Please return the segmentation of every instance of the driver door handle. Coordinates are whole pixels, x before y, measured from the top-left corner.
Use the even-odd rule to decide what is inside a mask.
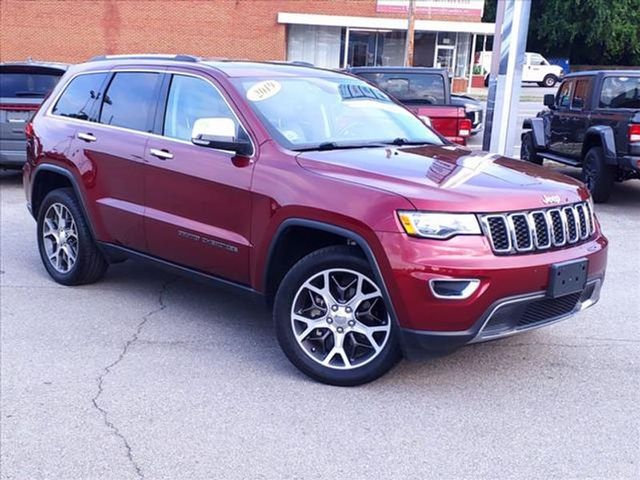
[[[149,151],[150,154],[162,160],[168,160],[173,158],[173,154],[167,150],[163,149],[159,149],[151,148]]]

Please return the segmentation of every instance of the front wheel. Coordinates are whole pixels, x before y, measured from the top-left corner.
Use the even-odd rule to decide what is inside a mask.
[[[539,156],[536,152],[533,135],[532,131],[527,131],[529,132],[524,133],[521,140],[521,147],[520,156],[521,160],[527,161],[539,165],[543,165],[543,158]]]
[[[275,327],[279,344],[290,361],[305,374],[324,383],[343,386],[352,386],[370,382],[387,372],[400,358],[396,327],[387,308],[381,289],[374,279],[373,273],[367,261],[359,255],[357,249],[346,246],[334,246],[321,249],[306,256],[295,265],[284,278],[277,292],[274,308]]]

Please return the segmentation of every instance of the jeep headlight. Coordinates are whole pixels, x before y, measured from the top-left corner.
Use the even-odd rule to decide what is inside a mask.
[[[463,214],[408,211],[399,211],[398,214],[400,221],[406,233],[411,236],[443,240],[459,235],[481,235],[482,233],[476,216],[472,214]]]

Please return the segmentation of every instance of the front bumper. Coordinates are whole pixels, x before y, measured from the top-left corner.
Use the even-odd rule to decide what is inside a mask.
[[[563,318],[596,302],[606,270],[608,241],[598,229],[592,238],[583,243],[538,253],[498,256],[493,253],[485,236],[458,236],[446,241],[418,239],[397,233],[378,233],[379,238],[387,254],[389,264],[383,273],[395,315],[407,344],[424,343],[436,350],[445,350],[468,343],[518,332],[557,320],[556,316]],[[551,265],[578,259],[588,259],[588,266],[586,276],[589,282],[582,299],[577,297],[557,315],[554,303],[535,305],[525,312],[529,302],[544,301],[550,282]],[[455,280],[476,278],[480,284],[471,296],[462,299],[438,298],[428,285],[433,280]],[[525,317],[531,319],[538,309],[553,308],[550,314],[537,317],[540,321],[527,321],[512,323],[496,320],[505,316],[515,318]],[[492,320],[482,327],[490,316]],[[513,310],[521,306],[524,310]]]
[[[588,281],[585,289],[581,292],[556,298],[549,298],[545,292],[541,292],[507,298],[495,302],[469,330],[451,332],[425,331],[406,329],[401,329],[400,339],[406,356],[415,356],[422,352],[445,353],[468,344],[493,340],[536,329],[556,323],[592,306],[599,300],[603,279],[599,278]]]

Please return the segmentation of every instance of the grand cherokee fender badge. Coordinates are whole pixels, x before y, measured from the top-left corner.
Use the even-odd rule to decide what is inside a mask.
[[[206,245],[226,250],[233,253],[238,253],[238,248],[232,245],[222,242],[181,230],[178,230],[178,237],[184,238],[200,242]]]
[[[561,199],[560,195],[543,195],[542,200],[543,204],[548,205],[553,205],[561,203]]]

